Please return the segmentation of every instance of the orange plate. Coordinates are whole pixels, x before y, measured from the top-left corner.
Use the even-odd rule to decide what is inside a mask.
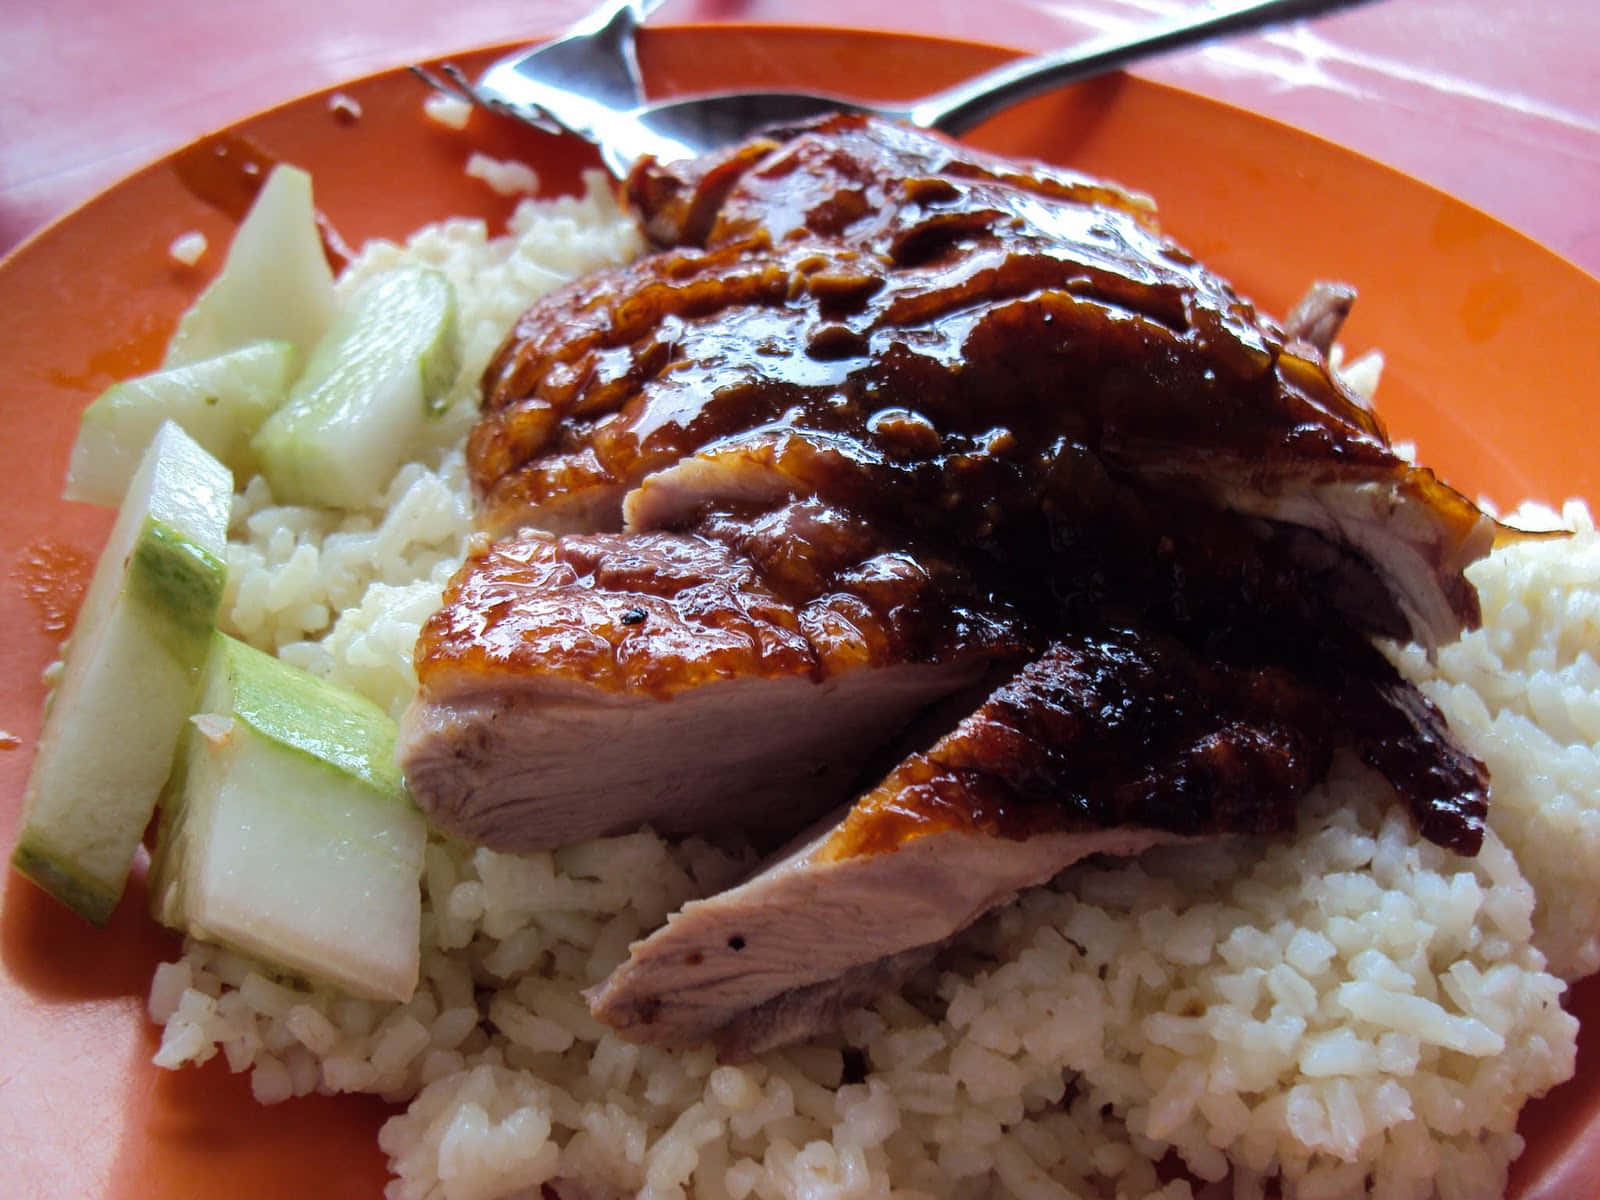
[[[1600,283],[1500,224],[1403,175],[1262,118],[1122,75],[1026,104],[987,126],[975,140],[1005,152],[1049,158],[1141,187],[1159,198],[1167,227],[1271,311],[1282,312],[1313,278],[1342,277],[1363,293],[1345,337],[1354,350],[1380,345],[1389,357],[1382,404],[1397,436],[1417,439],[1424,458],[1462,489],[1507,501],[1600,494],[1587,397],[1600,373]],[[8,1194],[116,1197],[378,1197],[386,1174],[374,1135],[387,1110],[370,1098],[313,1098],[262,1110],[219,1062],[173,1075],[148,1065],[158,1039],[142,1010],[150,971],[178,942],[145,919],[137,883],[107,931],[90,930],[9,871],[0,895],[0,1122]],[[57,500],[78,411],[112,380],[153,366],[177,316],[217,262],[231,224],[184,189],[168,159],[134,175],[36,237],[0,265],[0,347],[12,420],[0,453],[7,503],[0,611],[0,743],[0,826],[13,831],[44,694],[40,682],[110,518],[108,513]],[[501,220],[510,206],[460,169],[473,149],[536,163],[549,190],[571,189],[588,150],[476,113],[466,134],[426,121],[418,81],[397,70],[342,87],[362,108],[359,121],[341,122],[320,93],[244,121],[236,131],[314,174],[319,204],[349,241],[398,235],[453,212]],[[994,64],[1003,52],[971,44],[857,32],[744,27],[649,30],[642,58],[655,91],[783,84],[902,99]],[[1600,1092],[1576,1081],[1523,1115],[1529,1149],[1516,1174],[1519,1196],[1573,1196],[1600,1174]],[[214,247],[198,272],[174,264],[166,250],[176,235],[202,229]],[[1600,986],[1575,993],[1579,1012],[1600,1010]],[[493,54],[457,56],[473,72]]]

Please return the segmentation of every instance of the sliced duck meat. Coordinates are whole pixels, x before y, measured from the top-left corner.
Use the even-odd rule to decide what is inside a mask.
[[[1437,715],[1417,710],[1409,732],[1390,706],[1391,670],[1375,653],[1330,664],[1312,684],[1275,666],[1205,663],[1172,639],[1115,630],[1059,641],[929,750],[908,756],[880,784],[733,889],[690,904],[630,950],[629,959],[589,996],[593,1013],[632,1040],[680,1049],[712,1039],[724,1057],[738,1059],[833,1026],[845,1010],[903,982],[953,936],[995,905],[1090,854],[1131,855],[1158,844],[1226,833],[1266,834],[1291,828],[1296,804],[1343,742],[1390,769],[1420,753],[1438,728]],[[1457,803],[1426,806],[1422,821],[1472,849],[1481,836],[1485,779],[1477,764],[1462,764],[1462,773],[1428,795],[1449,793]]]
[[[891,853],[836,860],[825,856],[832,828],[809,840],[738,887],[686,905],[658,931],[632,946],[628,960],[588,996],[592,1014],[630,1041],[680,1050],[713,1041],[724,1061],[738,1061],[835,1027],[846,1011],[898,986],[930,959],[948,938],[1026,887],[1042,884],[1073,862],[1094,853],[1128,856],[1175,837],[1158,830],[1123,829],[1045,833],[1021,841],[948,829],[917,839]]]
[[[477,843],[513,850],[557,845],[648,824],[668,833],[729,828],[786,836],[846,795],[862,757],[930,702],[974,681],[993,661],[1017,657],[1026,646],[1022,624],[1006,603],[980,592],[968,577],[898,532],[888,545],[873,531],[811,500],[745,520],[724,517],[700,534],[527,535],[495,545],[468,560],[422,632],[415,659],[421,689],[402,721],[399,752],[413,796],[438,827]]]
[[[697,490],[769,486],[751,453],[809,453],[808,487],[913,522],[921,532],[982,548],[1043,508],[1071,516],[1057,466],[1063,454],[1091,454],[1114,476],[1177,498],[1308,529],[1335,554],[1361,562],[1415,638],[1431,648],[1478,622],[1475,595],[1461,571],[1490,547],[1495,525],[1468,501],[1394,452],[1378,420],[1331,372],[1318,344],[1327,313],[1286,333],[1156,228],[1149,205],[1111,186],[1003,160],[875,118],[833,117],[688,166],[641,164],[629,184],[651,230],[674,244],[632,265],[589,277],[529,310],[485,372],[484,414],[468,452],[485,528],[647,528],[682,518]]]
[[[419,696],[402,725],[402,757],[417,800],[449,831],[508,850],[550,845],[649,824],[668,834],[741,826],[772,846],[851,795],[738,887],[684,907],[589,997],[595,1014],[634,1040],[678,1048],[710,1039],[733,1058],[806,1035],[908,976],[983,912],[1089,854],[1131,855],[1166,841],[1284,831],[1336,752],[1352,751],[1389,778],[1426,837],[1467,855],[1479,849],[1488,790],[1483,767],[1455,745],[1439,713],[1372,647],[1372,636],[1414,639],[1430,649],[1478,623],[1477,597],[1464,572],[1494,541],[1495,521],[1394,449],[1375,415],[1326,360],[1352,296],[1320,286],[1279,326],[1162,233],[1144,198],[1068,172],[1003,160],[879,119],[831,116],[682,165],[640,164],[626,185],[658,252],[574,283],[526,313],[485,371],[483,416],[467,447],[482,527],[508,540],[469,561],[418,642]],[[963,707],[883,748],[918,712],[961,691]],[[870,754],[877,785],[857,792]]]
[[[690,904],[631,950],[629,959],[590,997],[593,1013],[633,1040],[677,1048],[713,1039],[734,1058],[807,1033],[917,965],[920,957],[1020,889],[1041,883],[1086,854],[1129,855],[1164,841],[1221,833],[1279,832],[1292,822],[1295,802],[1326,769],[1336,723],[1311,718],[1326,697],[1275,668],[1232,668],[1203,663],[1171,639],[1114,630],[1059,641],[925,752],[911,754],[851,807],[733,889]]]

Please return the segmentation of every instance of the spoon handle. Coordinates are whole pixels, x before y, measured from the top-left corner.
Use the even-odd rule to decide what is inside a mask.
[[[1130,62],[1226,35],[1250,31],[1276,23],[1310,17],[1362,3],[1368,0],[1232,0],[1191,10],[1155,26],[1099,38],[1055,54],[1026,58],[1007,64],[924,99],[909,109],[910,123],[959,136],[998,112],[1035,94],[1126,66]]]

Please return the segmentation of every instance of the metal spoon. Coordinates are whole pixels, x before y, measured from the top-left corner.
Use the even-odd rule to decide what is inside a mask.
[[[1121,67],[1139,59],[1220,37],[1350,7],[1368,0],[1229,0],[1192,10],[1129,35],[1111,35],[1056,53],[1009,63],[905,107],[871,104],[843,96],[793,92],[741,92],[697,96],[631,105],[615,103],[616,89],[590,85],[581,71],[547,75],[539,66],[540,51],[494,65],[474,87],[456,74],[454,88],[424,74],[432,83],[480,104],[548,129],[551,122],[596,144],[608,169],[620,178],[643,156],[674,162],[741,140],[760,128],[791,123],[835,111],[875,114],[955,135],[963,134],[1003,109],[1042,92]],[[660,0],[613,0],[600,11],[610,14],[616,55],[632,65],[632,39],[640,15]]]

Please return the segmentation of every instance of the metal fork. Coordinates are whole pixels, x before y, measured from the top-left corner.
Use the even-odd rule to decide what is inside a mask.
[[[630,93],[615,72],[601,81],[581,65],[560,75],[548,69],[545,55],[572,38],[495,64],[475,86],[453,73],[458,88],[443,89],[550,130],[552,124],[594,142],[609,170],[619,178],[647,154],[665,162],[695,156],[739,140],[758,130],[837,111],[874,114],[954,135],[965,133],[1002,109],[1048,90],[1125,66],[1135,60],[1217,38],[1353,6],[1369,0],[1232,0],[1191,10],[1128,35],[1111,35],[1053,54],[1014,61],[908,106],[874,105],[840,96],[798,92],[746,92],[705,95],[649,103],[641,102],[633,41],[640,19],[660,0],[614,0],[579,26],[584,30],[605,14],[604,34],[617,62],[625,63]]]
[[[551,134],[569,132],[594,141],[598,129],[618,112],[634,111],[645,103],[636,53],[636,29],[666,0],[605,0],[558,38],[528,50],[520,50],[492,64],[475,84],[452,63],[441,63],[438,74],[417,64],[410,69],[437,91],[487,109],[509,115]]]

